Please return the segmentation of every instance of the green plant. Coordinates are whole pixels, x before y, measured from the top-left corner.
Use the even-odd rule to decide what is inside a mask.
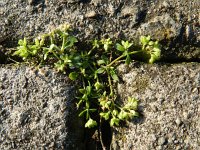
[[[141,36],[140,40],[142,45],[142,49],[144,53],[145,52],[144,56],[145,55],[147,55],[147,59],[149,63],[154,63],[155,61],[160,59],[161,52],[160,50],[160,46],[158,42],[159,41],[155,41],[155,42],[151,40],[150,36]]]
[[[125,121],[139,115],[137,114],[138,100],[129,97],[126,104],[123,106],[117,103],[117,96],[113,87],[114,84],[119,81],[116,69],[116,66],[120,63],[124,61],[127,65],[131,63],[133,55],[138,54],[144,55],[147,62],[152,63],[160,58],[160,47],[157,41],[155,42],[150,40],[150,36],[142,36],[140,40],[142,45],[140,50],[133,50],[133,44],[128,41],[122,41],[116,44],[111,41],[111,39],[93,40],[91,42],[90,50],[80,50],[75,44],[79,41],[72,34],[70,27],[67,25],[62,25],[51,32],[43,35],[35,39],[33,43],[29,42],[24,38],[24,40],[19,40],[19,45],[14,54],[22,57],[26,61],[30,61],[40,65],[45,64],[52,64],[57,70],[68,74],[69,78],[76,81],[78,76],[81,84],[78,88],[79,90],[77,107],[82,109],[79,115],[80,117],[85,116],[86,120],[85,127],[90,128],[94,127],[100,122],[99,118],[110,122],[110,126],[118,126],[121,121]]]

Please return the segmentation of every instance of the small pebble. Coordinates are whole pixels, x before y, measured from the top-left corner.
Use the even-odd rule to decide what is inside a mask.
[[[170,7],[169,3],[166,1],[165,1],[161,4],[166,8]]]
[[[164,145],[166,142],[166,138],[164,137],[162,137],[158,139],[158,145]]]
[[[155,134],[152,134],[152,138],[151,136],[152,141],[156,141],[156,139],[157,139]]]
[[[175,121],[178,126],[182,125],[181,124],[181,122],[180,118],[177,118]]]
[[[178,144],[179,142],[180,141],[176,140],[175,139],[174,144]]]
[[[154,112],[157,112],[158,110],[157,106],[153,105],[151,106],[153,107],[151,107]]]
[[[96,17],[97,13],[95,11],[91,11],[85,14],[86,19],[87,18],[92,18]]]
[[[158,146],[157,149],[158,150],[162,150],[162,146]]]

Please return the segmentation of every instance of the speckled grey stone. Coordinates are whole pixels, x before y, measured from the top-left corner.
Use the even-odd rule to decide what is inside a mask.
[[[200,98],[200,85],[199,87],[200,63],[165,64],[155,64],[153,65],[134,63],[129,66],[121,65],[118,67],[118,71],[123,80],[118,84],[117,89],[123,103],[129,97],[134,97],[140,100],[139,109],[140,117],[132,120],[127,126],[113,129],[113,143],[111,147],[115,150],[127,150],[127,145],[132,145],[131,149],[138,150],[163,149],[167,150],[184,149],[190,149],[195,150],[200,149]],[[158,109],[152,109],[152,106],[156,106]],[[192,117],[186,117],[188,113]],[[159,101],[163,99],[161,104]],[[197,97],[194,100],[193,97]]]
[[[175,121],[178,126],[181,124],[181,121],[179,117],[175,120]],[[183,113],[183,115],[184,115],[184,114]]]
[[[163,45],[163,60],[171,60],[176,61],[182,59],[191,60],[195,61],[200,59],[200,43],[199,12],[200,0],[177,0],[179,1],[171,0],[143,0],[124,1],[115,0],[113,1],[97,0],[41,0],[37,1],[33,0],[29,0],[25,1],[21,0],[0,0],[0,45],[3,45],[7,49],[17,46],[17,41],[25,36],[31,39],[36,36],[45,32],[47,32],[52,28],[64,23],[70,23],[75,30],[75,35],[82,41],[98,38],[109,37],[116,39],[122,38],[131,40],[138,44],[139,38],[142,35],[151,35],[153,39],[159,39]]]
[[[163,145],[166,143],[166,138],[164,137],[160,137],[158,140],[158,145],[162,146]]]
[[[27,66],[4,66],[0,65],[0,70],[0,149],[5,150],[18,149],[16,150],[51,149],[75,149],[79,150],[82,149],[83,134],[84,128],[81,119],[78,117],[75,102],[74,87],[69,82],[68,78],[64,75],[56,73],[55,71],[47,67],[39,70],[39,71],[32,69]]]

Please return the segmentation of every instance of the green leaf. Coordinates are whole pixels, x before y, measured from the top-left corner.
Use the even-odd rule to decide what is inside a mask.
[[[153,46],[154,44],[154,42],[153,41],[149,41],[148,45]]]
[[[122,108],[129,110],[131,109],[136,110],[138,106],[138,100],[134,98],[128,97],[128,103]]]
[[[61,31],[66,32],[71,30],[70,25],[68,24],[61,24],[57,30],[59,29]],[[55,32],[56,32],[56,31],[55,30]]]
[[[78,73],[76,72],[72,72],[69,74],[69,78],[74,81],[75,80],[77,79],[78,75]]]
[[[40,46],[43,46],[44,45],[46,36],[44,35],[43,35],[40,41]]]
[[[100,46],[98,40],[96,40],[96,39],[92,41],[93,49],[101,47]]]
[[[59,71],[63,71],[62,72],[64,71],[66,66],[65,65],[60,59],[57,63],[53,63],[55,64],[55,68]]]
[[[45,53],[44,56],[44,60],[46,60],[48,56],[48,53]]]
[[[49,48],[49,52],[53,52],[52,51],[55,46],[55,44],[51,44]]]
[[[110,120],[110,126],[113,127],[114,125],[119,126],[119,122],[120,120],[114,117]]]
[[[113,115],[116,116],[118,115],[118,112],[115,108],[112,112]]]
[[[86,90],[84,89],[79,89],[79,91],[80,93],[85,94],[86,92]]]
[[[115,81],[119,81],[119,79],[117,75],[118,74],[111,74],[112,79]]]
[[[110,63],[109,62],[109,60],[107,56],[103,55],[102,54],[101,58],[105,63],[106,64]]]
[[[94,112],[98,109],[89,109],[90,112]]]
[[[17,55],[23,58],[24,59],[26,59],[30,54],[28,51],[28,47],[26,46],[21,46],[17,47],[18,50],[13,53],[13,57],[15,55]]]
[[[141,39],[143,42],[143,46],[142,48],[144,56],[146,56],[146,61],[152,64],[153,63],[158,60],[160,59],[161,52],[160,48],[160,44],[159,46],[158,41],[154,42],[155,41],[150,41],[150,37],[149,36],[147,37],[141,37]]]
[[[90,95],[92,90],[92,87],[89,81],[88,83],[90,84],[86,87],[87,95]]]
[[[106,103],[106,100],[100,100],[99,103],[100,101],[100,106],[105,107]]]
[[[71,43],[77,43],[78,41],[76,37],[72,36],[70,36],[70,39]]]
[[[57,32],[62,38],[63,36],[63,39],[69,36],[70,35],[66,32],[61,31],[57,30]],[[64,42],[66,42],[65,40]],[[54,33],[53,32],[53,34],[54,34]]]
[[[145,46],[146,45],[148,44],[150,40],[150,36],[141,36],[140,39],[141,44]]]
[[[68,35],[67,40],[64,45],[65,45],[64,48],[65,49],[70,48],[74,46],[74,44],[78,42],[77,38],[73,36],[69,36]]]
[[[97,63],[99,66],[106,63],[104,60],[98,60]]]
[[[105,71],[105,69],[101,67],[102,68],[97,69],[96,72],[96,73],[101,74]]]
[[[130,54],[127,54],[125,62],[125,64],[130,64],[131,60],[130,56],[128,55]]]
[[[29,47],[28,47],[26,38],[23,39],[25,40],[20,40],[18,41],[19,47],[18,45],[17,49],[18,50],[13,53],[13,57],[15,55],[17,55],[21,57],[25,60],[30,54],[28,50],[29,50]]]
[[[51,53],[52,53],[54,46],[54,44],[51,44],[49,48],[44,47],[43,49],[44,51],[44,60],[46,60],[50,52]]]
[[[112,102],[111,101],[106,98],[108,97],[104,97],[99,99],[100,105],[102,108],[103,109],[109,109]]]
[[[76,105],[78,109],[80,106],[83,102],[82,98],[80,101],[79,99],[79,101]]]
[[[36,37],[35,42],[36,47],[37,46],[40,46],[39,38],[38,40]]]
[[[24,41],[23,45],[26,46],[27,45],[27,41],[25,37],[24,40]]]
[[[110,116],[110,111],[106,112],[101,112],[100,115],[102,117],[106,120],[108,120]]]
[[[18,45],[23,46],[24,44],[24,40],[19,39],[21,40],[18,41]]]
[[[106,52],[107,52],[112,44],[112,40],[111,42],[110,38],[106,39],[102,39],[101,41]]]
[[[129,118],[129,114],[123,110],[119,112],[121,113],[118,114],[118,118],[121,120],[127,120]]]
[[[65,64],[69,63],[73,62],[72,61],[67,54],[63,55],[62,56],[61,54],[60,59],[64,61]]]
[[[119,81],[119,79],[117,75],[113,69],[111,69],[110,72],[111,76],[114,81]]]
[[[105,105],[103,106],[108,109],[109,109],[111,104],[111,101],[106,101]]]
[[[108,51],[109,47],[109,45],[105,44],[104,43],[104,47],[105,51]]]
[[[122,52],[126,50],[125,49],[121,44],[117,43],[116,45],[116,49]]]
[[[30,47],[32,48],[30,48],[32,52],[31,54],[33,55],[33,56],[37,54],[39,48],[37,47],[39,46],[34,45],[32,46]]]
[[[134,110],[130,110],[129,117],[129,118],[138,117],[139,115],[139,113]]]
[[[83,94],[82,99],[83,101],[87,101],[88,100],[88,96],[87,93],[85,94]]]
[[[103,88],[103,85],[99,82],[97,81],[94,85],[96,90],[99,90]]]
[[[90,118],[86,123],[85,126],[87,128],[92,128],[96,126],[97,126],[97,122]]]
[[[83,110],[80,114],[79,112],[79,117],[83,116],[87,111],[87,109]]]
[[[130,48],[133,44],[134,43],[129,43],[127,40],[126,42],[122,40],[122,44],[125,50],[129,50],[127,49]]]
[[[149,58],[149,63],[151,63],[151,64],[160,59],[160,57],[161,53],[160,55],[161,52],[159,48],[155,47],[154,49],[153,47],[153,51],[152,49],[150,56],[151,54],[150,60]]]

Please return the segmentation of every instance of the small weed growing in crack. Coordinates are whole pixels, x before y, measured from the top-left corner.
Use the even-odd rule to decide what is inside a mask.
[[[28,42],[25,37],[23,40],[19,40],[17,50],[13,54],[20,56],[25,61],[32,62],[35,64],[52,64],[58,71],[67,73],[71,80],[78,80],[82,83],[79,89],[77,107],[82,110],[79,115],[80,117],[84,116],[86,119],[85,127],[90,128],[95,127],[100,122],[98,118],[109,121],[111,127],[120,125],[120,121],[126,121],[134,117],[138,116],[137,110],[138,100],[134,98],[129,97],[126,104],[122,106],[116,103],[117,96],[115,91],[113,88],[113,84],[119,81],[116,68],[119,63],[124,62],[130,64],[133,55],[140,54],[144,56],[145,60],[149,63],[153,63],[160,58],[160,47],[157,41],[155,42],[150,39],[150,36],[141,36],[140,40],[142,45],[140,50],[134,50],[131,42],[122,40],[120,43],[113,43],[110,39],[92,40],[91,45],[91,49],[82,51],[84,50],[77,49],[76,44],[78,42],[77,38],[73,36],[69,25],[62,25],[49,33],[36,38],[33,43]]]

